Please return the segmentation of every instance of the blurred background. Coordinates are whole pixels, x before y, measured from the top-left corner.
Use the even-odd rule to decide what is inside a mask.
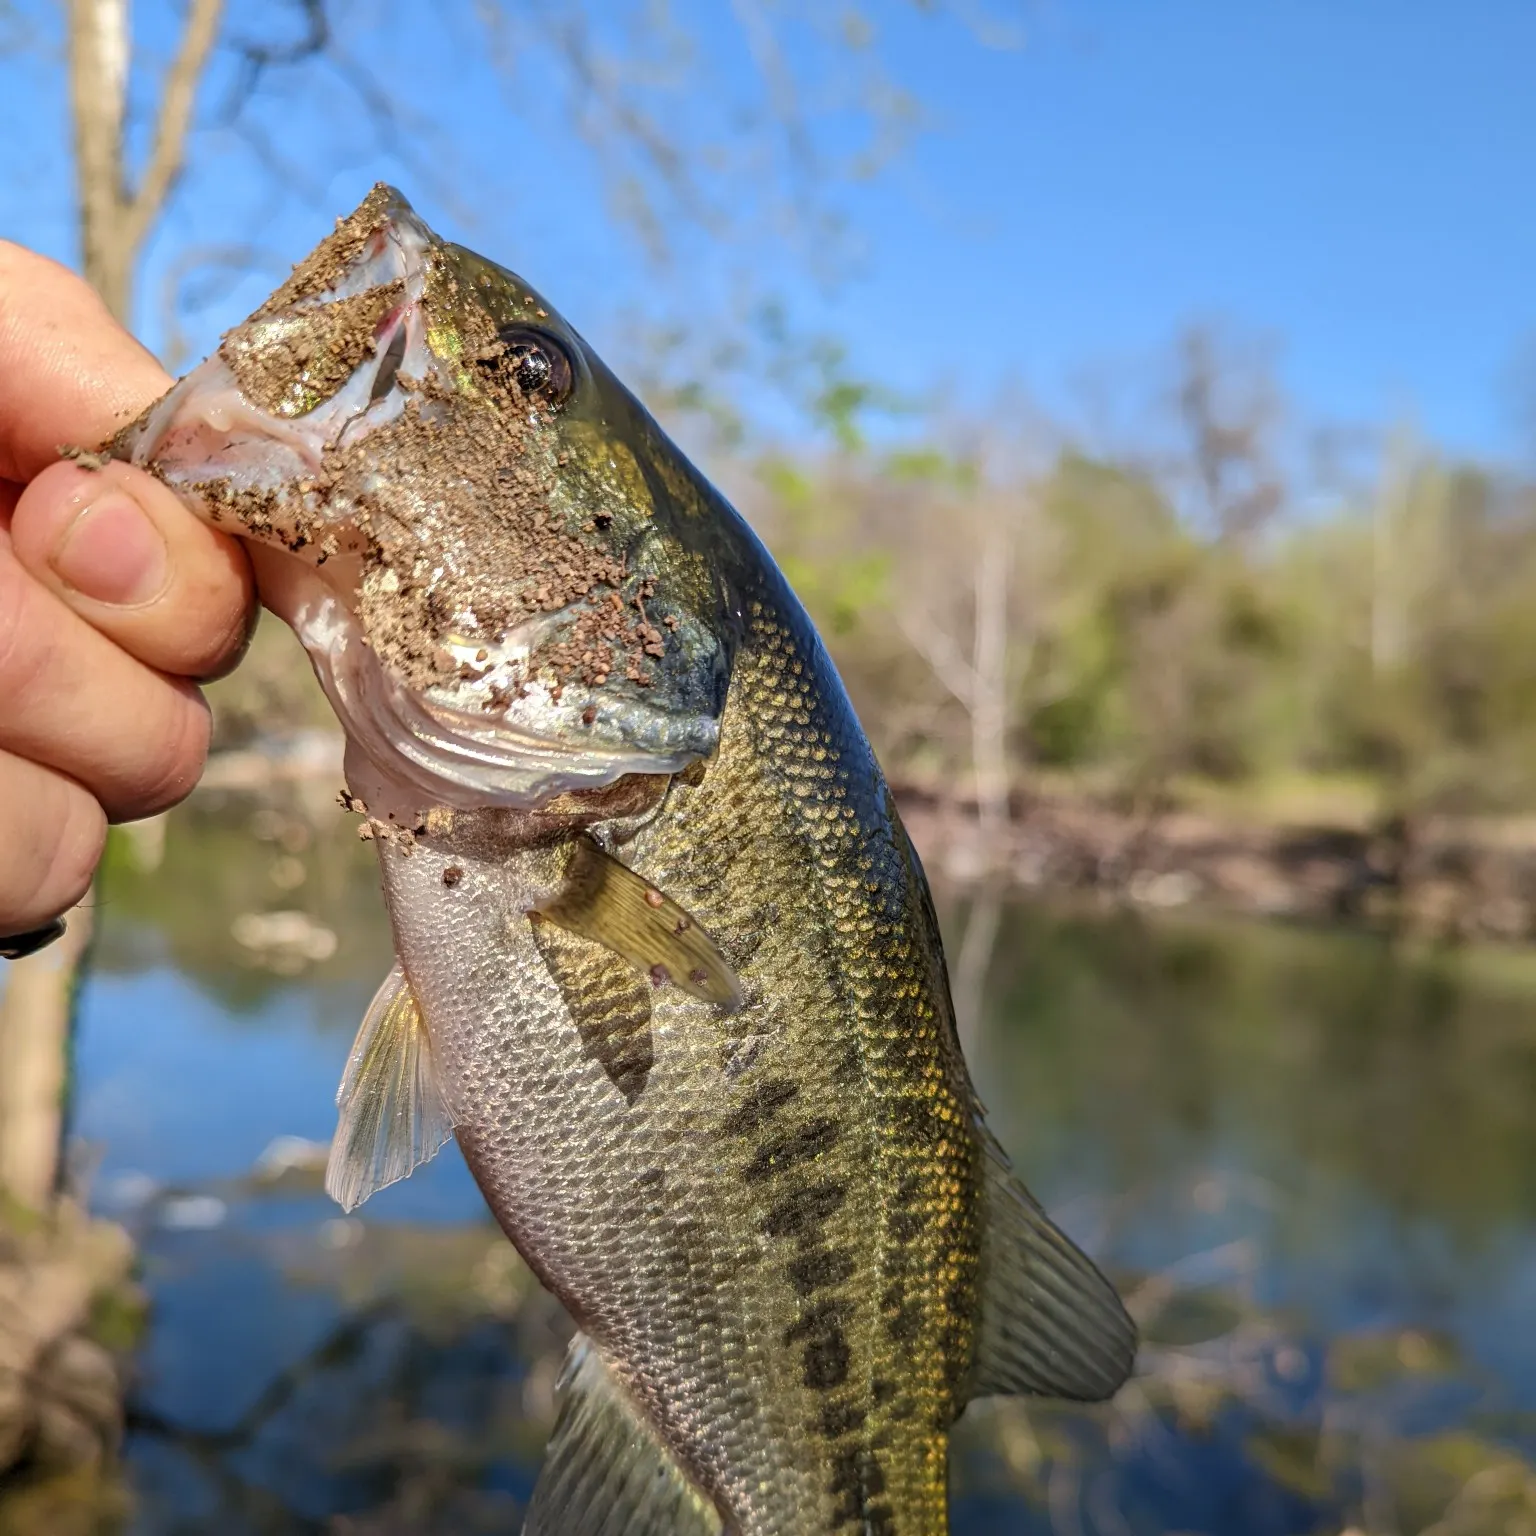
[[[1521,0],[1218,4],[1211,0],[262,0],[0,0],[0,233],[79,268],[173,372],[201,358],[380,177],[397,183],[437,229],[517,269],[561,307],[759,527],[824,632],[935,881],[966,1045],[999,1134],[1036,1191],[1121,1283],[1148,1339],[1137,1381],[1104,1410],[984,1403],[966,1414],[953,1456],[956,1536],[1189,1532],[1473,1536],[1536,1531],[1536,385],[1536,217],[1527,191],[1536,136],[1536,11]],[[122,830],[68,944],[0,972],[0,1533],[457,1533],[515,1531],[549,1427],[567,1325],[496,1232],[454,1150],[345,1219],[318,1192],[336,1085],[357,1022],[390,957],[371,856],[336,809],[340,744],[298,647],[267,623],[238,674],[214,686],[217,752],[203,787],[172,815]]]

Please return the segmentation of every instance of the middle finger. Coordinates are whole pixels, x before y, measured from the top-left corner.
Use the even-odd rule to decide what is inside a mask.
[[[148,815],[180,800],[195,783],[208,747],[208,711],[194,687],[146,668],[80,618],[19,565],[5,536],[0,535],[0,748],[67,773],[89,789],[115,821]]]

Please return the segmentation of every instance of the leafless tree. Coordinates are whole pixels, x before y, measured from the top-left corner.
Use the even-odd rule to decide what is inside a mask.
[[[459,151],[413,103],[420,39],[434,38],[448,57],[466,61],[462,79],[490,124],[517,122],[533,135],[583,144],[606,191],[609,209],[659,255],[681,226],[742,233],[749,217],[755,244],[797,230],[798,257],[815,263],[838,244],[832,189],[849,179],[866,179],[894,158],[925,119],[919,97],[886,66],[882,31],[895,14],[951,15],[985,44],[1010,43],[1014,36],[965,0],[859,0],[833,9],[809,0],[734,0],[725,8],[735,31],[706,33],[692,16],[650,0],[454,0],[428,8],[387,0],[147,0],[130,13],[129,0],[16,0],[0,7],[0,21],[11,20],[3,69],[44,67],[56,49],[67,60],[82,265],[116,314],[129,314],[141,253],[187,177],[216,163],[248,200],[246,227],[203,231],[192,203],[180,205],[194,241],[240,242],[284,200],[319,200],[335,166],[383,159],[457,205]],[[502,167],[498,200],[516,196],[516,155]],[[748,68],[721,70],[720,50],[740,52]]]
[[[189,0],[178,50],[163,80],[147,162],[135,181],[125,155],[125,121],[132,46],[128,0],[68,0],[68,56],[82,262],[85,275],[120,322],[129,323],[133,273],[147,236],[164,209],[184,162],[197,94],[225,12],[223,0]]]
[[[1237,359],[1214,330],[1198,325],[1185,332],[1179,347],[1177,406],[1187,443],[1188,464],[1204,517],[1216,538],[1229,543],[1248,543],[1260,533],[1282,505],[1285,487],[1276,463],[1273,440],[1278,428],[1280,408],[1267,357]]]
[[[82,263],[85,275],[117,318],[127,325],[131,311],[133,276],[145,239],[162,212],[184,162],[196,94],[219,28],[224,0],[190,0],[177,53],[164,78],[148,161],[135,179],[126,156],[126,110],[131,47],[128,0],[68,0],[67,40]],[[77,971],[88,946],[93,911],[89,897],[69,917],[66,937],[55,946],[8,967],[0,1010],[0,1188],[29,1209],[42,1210],[51,1203],[58,1183],[72,1007],[77,989]]]
[[[903,579],[892,615],[903,637],[965,714],[976,817],[966,868],[954,870],[973,884],[973,897],[951,975],[957,1019],[967,1033],[977,1028],[1002,912],[999,884],[1009,842],[1010,800],[1016,778],[1013,751],[1025,690],[1023,686],[1048,619],[1049,533],[1026,468],[998,465],[999,453],[982,447],[973,456],[978,476],[943,512],[948,536],[941,551],[930,537],[912,537],[910,546],[923,566]],[[931,486],[920,499],[925,523],[935,516]]]

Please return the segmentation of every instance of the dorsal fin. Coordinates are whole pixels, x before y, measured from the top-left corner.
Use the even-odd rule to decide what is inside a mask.
[[[627,1391],[613,1378],[592,1343],[579,1333],[574,1339],[558,1386],[559,1412],[525,1522],[522,1536],[720,1536],[723,1524],[713,1504],[679,1466]]]
[[[560,892],[533,910],[538,917],[603,945],[651,976],[656,985],[671,982],[693,995],[735,1011],[743,1004],[740,983],[713,941],[693,917],[676,902],[584,836],[576,839]]]
[[[357,1034],[337,1096],[338,1122],[325,1174],[325,1190],[345,1210],[352,1211],[376,1191],[403,1178],[436,1154],[454,1130],[434,1068],[429,1037],[410,986],[398,961],[374,996]]]
[[[1096,1402],[1111,1397],[1132,1372],[1137,1342],[1136,1328],[1115,1291],[1090,1260],[1054,1225],[1010,1169],[1005,1155],[983,1126],[986,1199],[982,1245],[982,1299],[977,1355],[970,1395],[1030,1395]]]

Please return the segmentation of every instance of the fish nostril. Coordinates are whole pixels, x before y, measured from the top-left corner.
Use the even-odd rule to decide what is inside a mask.
[[[404,359],[407,345],[406,325],[398,322],[382,353],[371,389],[369,402],[370,406],[385,398],[394,386],[400,368]]]

